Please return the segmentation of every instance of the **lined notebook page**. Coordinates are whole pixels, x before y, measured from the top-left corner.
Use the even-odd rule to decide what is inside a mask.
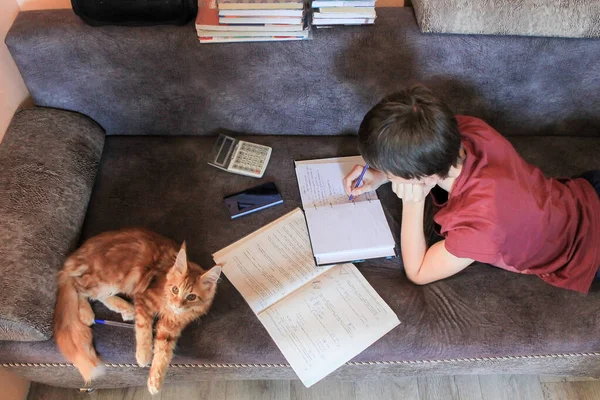
[[[390,256],[394,255],[395,243],[379,200],[336,205],[317,208],[306,208],[305,212],[310,234],[313,251],[319,263],[349,261],[355,259],[366,258],[370,253],[383,254]],[[325,262],[319,258],[327,255],[333,256],[333,260],[329,256]]]
[[[345,192],[343,184],[343,179],[355,165],[365,165],[365,162],[361,156],[355,156],[351,157],[346,157],[317,160],[296,161],[296,171],[298,183],[304,209],[334,205],[339,204],[352,204]],[[353,201],[358,203],[364,201],[377,199],[377,193],[373,191],[356,197]]]
[[[291,293],[323,272],[324,268],[316,267],[312,255],[304,214],[300,209],[296,209],[241,240],[221,250],[213,255],[215,262],[223,266],[223,272],[245,299],[255,313],[258,313]]]
[[[342,264],[333,267],[289,296],[258,314],[259,318],[305,386],[309,387],[323,378],[364,350],[400,323],[396,315],[359,272],[353,264]]]

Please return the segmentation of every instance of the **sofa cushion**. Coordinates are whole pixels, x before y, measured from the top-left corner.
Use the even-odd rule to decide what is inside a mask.
[[[37,341],[46,340],[52,336],[52,319],[56,293],[56,274],[69,251],[76,245],[84,218],[101,155],[104,141],[104,132],[101,127],[87,117],[71,112],[49,109],[35,108],[20,111],[14,117],[0,146],[0,284],[0,340]]]
[[[205,267],[213,266],[211,254],[300,205],[293,160],[356,154],[356,138],[351,136],[320,137],[270,136],[250,136],[248,140],[273,146],[274,151],[263,179],[256,179],[232,174],[207,166],[205,157],[214,143],[215,137],[112,137],[107,138],[99,175],[92,195],[83,230],[83,239],[107,230],[130,226],[144,226],[180,241],[186,240],[190,257]],[[358,356],[353,361],[394,361],[493,357],[590,352],[600,350],[600,289],[597,284],[587,296],[553,287],[534,276],[519,275],[481,264],[474,265],[454,277],[425,286],[416,286],[408,282],[402,270],[401,259],[371,261],[356,265],[382,297],[399,316],[401,324]],[[272,364],[287,363],[267,332],[233,286],[224,278],[220,284],[215,302],[209,314],[187,328],[179,342],[173,363],[216,364]],[[554,138],[520,137],[511,139],[527,159],[535,161],[553,174],[574,175],[588,168],[599,168],[600,138]],[[222,201],[223,196],[267,181],[275,181],[284,199],[284,204],[231,221]],[[94,333],[97,349],[107,363],[135,364],[134,330],[104,326],[94,326]],[[63,362],[52,341],[24,345],[0,341],[0,358],[6,362]],[[399,239],[401,211],[400,203],[388,186],[379,190],[395,239]],[[117,315],[96,304],[95,309],[99,316],[119,320]],[[108,381],[101,380],[98,385],[110,385]]]
[[[420,33],[412,8],[380,8],[375,26],[317,30],[312,41],[199,45],[193,26],[130,27],[89,27],[69,10],[21,11],[5,40],[36,103],[81,112],[101,124],[109,134],[150,135],[206,135],[219,128],[251,133],[335,135],[356,131],[365,113],[379,100],[412,80],[423,81],[452,106],[454,111],[483,118],[504,133],[512,135],[600,135],[600,86],[600,40],[573,40],[560,38],[429,35]]]
[[[577,37],[600,37],[600,5],[599,1],[563,0],[559,1],[553,0],[412,0],[422,32],[474,34],[510,35]]]

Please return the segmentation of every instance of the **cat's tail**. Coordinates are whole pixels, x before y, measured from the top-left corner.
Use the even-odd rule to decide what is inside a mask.
[[[59,272],[57,302],[54,317],[54,338],[61,352],[68,361],[73,363],[87,383],[103,373],[104,367],[93,346],[92,332],[91,328],[80,320],[79,315],[79,304],[80,298],[75,286],[73,277],[65,270]],[[88,299],[82,299],[84,302]]]

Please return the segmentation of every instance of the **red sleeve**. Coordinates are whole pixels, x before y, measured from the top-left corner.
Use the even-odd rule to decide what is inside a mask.
[[[468,258],[485,263],[494,264],[498,261],[500,256],[496,226],[489,219],[478,216],[469,216],[461,215],[454,218],[444,228],[442,232],[445,238],[445,247],[448,252],[459,258]]]

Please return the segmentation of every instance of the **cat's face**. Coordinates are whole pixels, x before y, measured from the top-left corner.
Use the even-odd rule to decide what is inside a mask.
[[[216,292],[216,285],[221,272],[221,266],[216,266],[205,272],[196,264],[187,261],[185,243],[179,252],[175,263],[167,275],[167,281],[165,287],[165,295],[167,302],[167,306],[174,314],[179,315],[188,312],[201,312],[206,311],[207,307],[211,304]]]

